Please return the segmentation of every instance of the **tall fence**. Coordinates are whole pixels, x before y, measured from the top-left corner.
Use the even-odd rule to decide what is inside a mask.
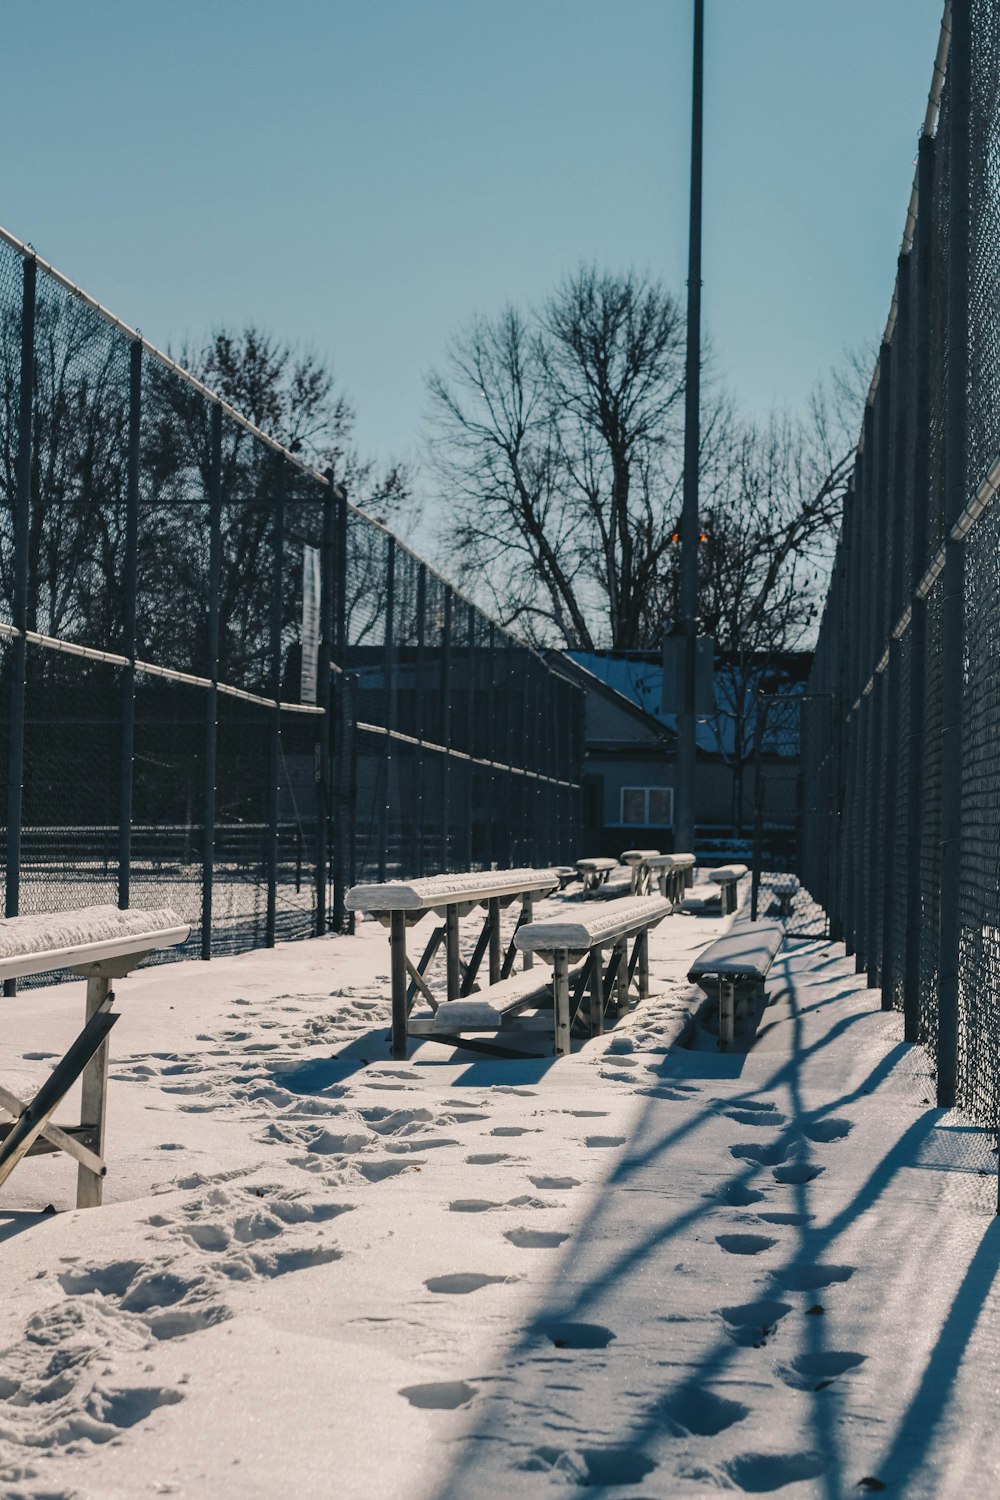
[[[805,878],[887,1006],[902,1009],[907,1039],[925,1042],[936,1065],[938,1103],[964,1105],[985,1123],[996,1126],[1000,1101],[1000,506],[994,500],[1000,479],[1000,13],[994,0],[953,0],[945,15],[890,316],[871,389],[804,713],[814,716],[815,731],[804,737],[806,783],[810,788],[804,859]]]
[[[353,881],[507,863],[551,863],[577,854],[583,695],[455,591],[383,527],[353,507],[330,475],[312,471],[13,238],[0,230],[0,802],[5,805],[2,862],[6,916],[98,903],[171,905],[193,924],[187,954],[235,951],[342,926],[345,890]]]

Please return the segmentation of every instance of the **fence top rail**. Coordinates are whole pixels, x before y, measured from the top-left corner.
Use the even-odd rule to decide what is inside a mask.
[[[368,527],[380,532],[442,584],[460,602],[472,608],[519,649],[526,651],[550,674],[556,675],[538,650],[511,634],[507,628],[490,616],[384,524],[350,502],[344,487],[333,480],[332,472],[320,472],[251,421],[221,396],[97,300],[37,253],[34,248],[0,225],[0,240],[26,261],[33,261],[48,277],[132,342],[140,345],[144,353],[200,394],[205,400],[217,406],[233,421],[299,471],[343,501],[351,513]]]

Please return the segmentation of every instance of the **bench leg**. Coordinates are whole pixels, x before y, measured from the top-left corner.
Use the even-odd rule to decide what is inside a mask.
[[[568,1054],[571,1050],[569,989],[568,980],[568,955],[566,949],[555,949],[553,956],[554,1028],[554,1049],[557,1056]]]
[[[522,923],[527,924],[533,920],[533,893],[525,893],[522,897]],[[534,954],[525,950],[523,957],[523,970],[531,970],[534,965]]]
[[[390,915],[390,965],[392,1020],[391,1049],[393,1059],[405,1059],[407,1055],[407,980],[405,912],[393,910]]]
[[[719,984],[719,1050],[727,1050],[734,1040],[734,1014],[735,1000],[733,983],[720,979]]]
[[[649,967],[648,946],[649,938],[648,929],[641,931],[637,938],[638,952],[638,991],[640,1001],[648,999],[649,993]]]
[[[501,975],[502,958],[500,924],[500,904],[498,898],[491,898],[488,904],[489,926],[489,976],[491,985],[499,982]]]
[[[628,967],[627,938],[621,938],[616,944],[619,955],[619,961],[616,982],[616,1015],[619,1020],[629,1013],[628,989],[629,981]]]
[[[445,938],[446,950],[447,1000],[457,999],[460,995],[460,940],[458,907],[449,904],[446,908],[446,934]]]
[[[82,1072],[82,1082],[80,1123],[93,1126],[95,1134],[92,1149],[103,1160],[105,1153],[106,1112],[109,1042],[106,1036]],[[77,1188],[77,1208],[100,1207],[103,1197],[103,1177],[81,1163],[78,1167]],[[86,1021],[88,1022],[111,1002],[110,981],[107,977],[92,977],[87,979],[86,1000]]]
[[[603,953],[599,947],[591,951],[593,964],[591,979],[590,1004],[590,1029],[592,1037],[603,1034],[604,1028],[604,974]]]

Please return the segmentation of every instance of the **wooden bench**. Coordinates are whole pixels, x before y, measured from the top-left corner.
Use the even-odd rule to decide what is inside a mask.
[[[585,891],[592,891],[597,889],[607,881],[612,871],[618,868],[618,862],[614,859],[603,857],[588,857],[576,861],[576,870],[582,878]]]
[[[688,971],[689,980],[698,984],[710,998],[718,996],[719,1049],[726,1050],[733,1042],[737,1023],[748,1003],[763,1003],[765,982],[771,966],[784,941],[785,929],[780,921],[747,922],[742,920],[704,950]]]
[[[659,850],[653,849],[644,850],[628,849],[620,855],[620,863],[631,870],[630,893],[640,895],[650,893],[651,883],[650,860],[659,856]]]
[[[771,876],[768,882],[772,895],[778,899],[780,916],[784,919],[790,918],[795,898],[800,889],[800,882],[793,874]]]
[[[628,989],[638,969],[638,998],[649,996],[648,932],[670,913],[670,903],[660,896],[639,896],[608,904],[601,902],[584,903],[565,917],[528,923],[514,934],[519,950],[541,956],[553,967],[554,1049],[557,1056],[570,1052],[572,1023],[581,1010],[584,995],[589,985],[589,1022],[591,1036],[603,1032],[605,1005],[610,1002],[618,1019],[628,1011]],[[571,966],[583,960],[571,997],[569,980]],[[603,949],[611,949],[610,961],[605,967]],[[628,952],[628,939],[634,939],[631,957]]]
[[[112,906],[95,906],[64,913],[15,917],[0,922],[0,979],[6,980],[67,969],[86,980],[85,1025],[29,1103],[0,1085],[0,1107],[13,1121],[0,1125],[0,1185],[26,1155],[62,1151],[78,1162],[77,1207],[100,1206],[107,1167],[104,1158],[109,1033],[120,1016],[110,1009],[115,999],[109,981],[124,977],[152,952],[184,942],[191,930],[172,909],[122,911]],[[51,1118],[70,1088],[82,1077],[80,1125],[58,1127]]]
[[[736,912],[738,883],[748,874],[747,866],[740,864],[727,865],[706,871],[708,881],[720,887],[721,896],[721,909],[724,915]]]
[[[488,972],[491,989],[510,977],[516,953],[513,940],[503,952],[499,914],[517,900],[522,904],[517,927],[532,920],[534,898],[550,894],[560,886],[557,870],[517,869],[441,875],[407,882],[399,881],[354,886],[346,896],[347,909],[369,913],[389,929],[392,1019],[392,1056],[398,1059],[408,1056],[407,1033],[457,1041],[459,1033],[444,1030],[435,1022],[432,1031],[422,1028],[417,1017],[411,1023],[408,1017],[419,993],[428,1003],[435,1018],[442,1004],[431,990],[426,977],[431,964],[443,942],[445,952],[447,1002],[465,999],[473,993],[484,957],[488,956]],[[406,930],[432,911],[445,919],[433,932],[418,963],[414,964],[406,950]],[[470,956],[466,960],[461,953],[460,919],[478,907],[485,908],[486,918]],[[531,966],[530,956],[525,958],[525,969]]]
[[[696,861],[693,853],[672,853],[657,855],[647,861],[652,876],[657,879],[661,895],[670,899],[676,904],[682,900],[686,889],[692,886]]]

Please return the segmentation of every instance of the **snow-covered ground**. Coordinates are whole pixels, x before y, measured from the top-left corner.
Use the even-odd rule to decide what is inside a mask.
[[[422,1043],[406,1064],[386,1060],[388,947],[382,927],[228,959],[167,965],[123,980],[112,1050],[106,1207],[74,1211],[75,1168],[61,1156],[28,1159],[0,1194],[0,1495],[65,1498],[165,1495],[232,1500],[294,1495],[297,1500],[469,1500],[593,1491],[629,1500],[776,1491],[791,1500],[885,1492],[910,1497],[988,1497],[1000,1492],[998,1226],[991,1142],[956,1114],[933,1109],[928,1065],[838,948],[817,940],[789,943],[772,972],[772,1001],[750,1054],[720,1057],[698,1029],[689,1049],[675,1043],[694,1000],[683,977],[692,957],[729,919],[673,916],[650,942],[654,996],[613,1032],[560,1059],[496,1060]],[[82,1021],[81,987],[67,984],[4,1001],[3,1082],[29,1094]]]

